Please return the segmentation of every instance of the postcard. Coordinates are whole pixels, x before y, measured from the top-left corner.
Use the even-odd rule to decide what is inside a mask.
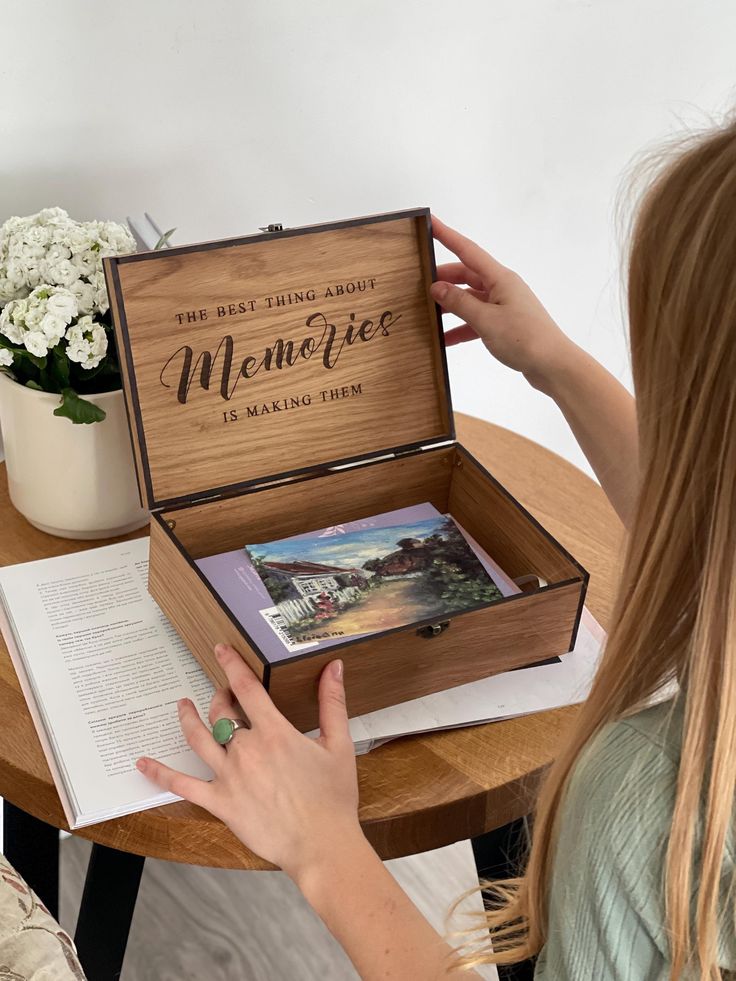
[[[246,545],[246,552],[288,628],[288,634],[297,644],[385,631],[430,618],[441,618],[496,601],[505,595],[481,562],[451,516],[437,514],[423,520],[385,526],[379,519],[375,526],[328,535],[319,532],[266,543]]]
[[[337,632],[318,640],[297,642],[290,636],[287,622],[274,603],[263,582],[253,566],[243,547],[196,560],[196,565],[212,586],[222,602],[241,625],[245,633],[271,663],[308,651],[315,651],[332,646],[345,640],[345,635]],[[440,513],[428,502],[380,514],[294,536],[293,540],[318,538],[335,539],[357,530],[411,523],[436,516]]]

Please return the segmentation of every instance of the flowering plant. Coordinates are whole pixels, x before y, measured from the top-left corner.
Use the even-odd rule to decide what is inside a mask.
[[[90,423],[104,420],[105,412],[82,396],[114,390],[121,387],[119,366],[113,337],[102,264],[102,258],[136,251],[136,242],[126,226],[112,221],[76,222],[61,208],[49,208],[27,218],[11,217],[0,228],[0,369],[10,374],[20,385],[62,396],[54,414],[78,423]]]

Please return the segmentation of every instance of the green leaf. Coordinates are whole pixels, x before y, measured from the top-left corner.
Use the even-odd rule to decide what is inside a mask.
[[[174,227],[161,235],[154,247],[154,251],[160,250],[168,246],[170,237],[171,237],[177,229]]]
[[[60,394],[61,390],[52,377],[47,367],[43,367],[39,372],[38,378],[43,390],[47,392]]]
[[[46,356],[40,357],[34,355],[27,351],[21,352],[21,356],[27,357],[36,367],[40,369],[44,369],[47,364],[47,360]]]
[[[54,415],[67,418],[76,424],[89,424],[102,421],[106,415],[104,411],[94,404],[80,397],[70,388],[64,388],[62,392],[62,402],[54,411]]]
[[[51,362],[49,366],[49,373],[59,390],[59,392],[69,387],[70,377],[70,369],[69,360],[66,354],[66,349],[59,344],[51,350]]]
[[[25,387],[28,387],[34,390],[41,391],[45,391],[40,384],[30,379],[25,382]]]

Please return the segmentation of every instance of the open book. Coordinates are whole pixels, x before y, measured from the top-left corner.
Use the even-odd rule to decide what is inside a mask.
[[[176,700],[191,697],[205,719],[213,685],[146,590],[149,539],[142,539],[0,569],[0,624],[71,829],[160,805],[178,798],[161,791],[134,768],[140,755],[152,756],[193,775],[208,779],[209,770],[186,745],[177,723]],[[575,651],[551,663],[510,672],[351,719],[350,726],[357,753],[365,753],[384,742],[406,734],[472,724],[534,712],[580,701],[586,696],[605,635],[587,610],[583,617]]]

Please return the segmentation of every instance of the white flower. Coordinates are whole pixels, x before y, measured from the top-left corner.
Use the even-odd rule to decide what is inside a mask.
[[[35,215],[26,220],[42,225],[51,224],[63,224],[71,220],[67,212],[63,209],[56,207],[43,209]]]
[[[10,300],[28,295],[29,290],[12,282],[7,276],[0,263],[0,303],[4,303]]]
[[[45,257],[45,262],[52,266],[64,259],[68,260],[71,256],[71,250],[63,244],[53,240],[46,250]]]
[[[8,302],[0,314],[0,332],[6,336],[14,344],[23,344],[23,335],[26,329],[25,324],[25,316],[28,304],[26,299],[20,299]]]
[[[48,312],[41,320],[39,326],[39,330],[46,339],[48,348],[53,348],[64,336],[67,328],[68,320],[57,317]]]
[[[38,328],[47,311],[47,305],[44,298],[39,296],[39,292],[41,288],[37,288],[26,300],[21,322],[17,310],[14,306],[13,319],[15,324],[30,330]],[[48,285],[47,290],[53,288]]]
[[[0,367],[7,367],[13,364],[13,355],[11,351],[4,348],[0,348]]]
[[[47,303],[47,309],[49,313],[65,320],[67,324],[78,314],[78,306],[76,297],[71,291],[63,289],[53,289],[49,291]]]
[[[0,331],[15,344],[23,344],[30,353],[42,357],[63,338],[67,328],[77,315],[78,311],[77,297],[71,292],[61,287],[43,284],[32,291],[28,297],[8,303],[0,315]]]
[[[18,258],[23,257],[37,259],[43,257],[52,240],[52,228],[40,226],[28,226],[22,233],[8,240],[8,255]]]
[[[92,284],[82,279],[79,279],[69,287],[70,291],[76,296],[77,300],[78,311],[80,315],[92,314],[95,304],[96,292]]]
[[[78,223],[70,220],[65,226],[57,231],[56,237],[56,241],[68,248],[73,255],[89,251],[94,239],[90,233],[90,223]]]
[[[79,279],[79,271],[73,262],[68,259],[61,259],[49,270],[51,275],[43,278],[47,281],[52,281],[56,285],[69,287]]]
[[[84,249],[73,253],[71,257],[71,262],[75,269],[79,278],[92,276],[95,270],[98,260],[97,255],[89,249]]]
[[[126,226],[115,222],[75,222],[63,209],[50,208],[24,218],[11,217],[0,228],[0,304],[27,297],[38,285],[45,284],[67,287],[80,299],[80,313],[106,312],[109,306],[102,273],[102,257],[136,251],[135,241]],[[93,290],[82,288],[89,285]]]
[[[101,324],[94,322],[92,316],[83,316],[67,330],[66,336],[68,343],[66,352],[69,359],[80,364],[85,368],[90,369],[97,367],[107,352],[107,336],[104,328]]]
[[[116,222],[110,221],[101,223],[100,233],[100,240],[106,244],[111,253],[115,255],[128,253],[136,251],[136,245],[135,240],[127,227]]]
[[[106,289],[104,285],[95,292],[94,308],[104,315],[109,309],[109,301]]]
[[[25,227],[25,225],[31,220],[28,218],[23,218],[15,216],[8,218],[2,228],[7,231],[8,235],[11,235]]]
[[[24,345],[30,353],[38,357],[43,357],[48,353],[49,345],[48,339],[42,331],[38,330],[31,330],[24,333],[23,340]]]
[[[94,292],[94,310],[98,310],[102,314],[106,313],[109,308],[109,304],[104,274],[101,266],[94,274],[89,277],[90,284],[93,288]]]
[[[6,298],[11,299],[19,298],[28,294],[35,284],[30,283],[32,276],[32,269],[25,265],[22,259],[17,257],[10,257],[6,264],[3,278],[7,279],[10,295]]]

